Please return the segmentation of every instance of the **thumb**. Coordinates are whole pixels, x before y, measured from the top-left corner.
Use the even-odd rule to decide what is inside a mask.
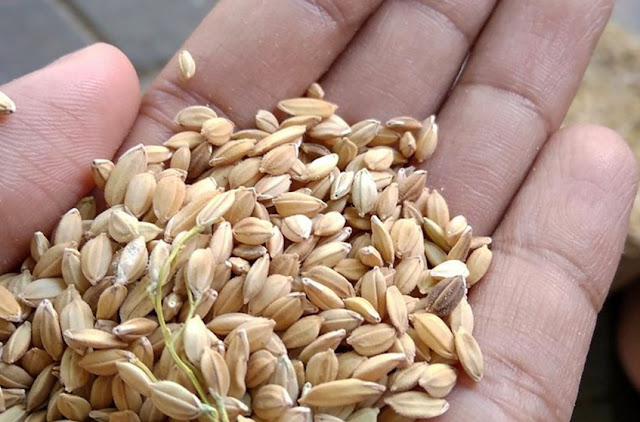
[[[104,44],[96,44],[61,58],[44,68],[8,83],[0,87],[16,103],[17,111],[10,116],[0,116],[0,138],[3,147],[0,156],[0,271],[6,271],[16,264],[27,248],[33,231],[50,231],[61,214],[73,206],[74,202],[91,189],[90,161],[97,157],[112,157],[130,128],[139,107],[139,88],[135,71],[126,57],[114,47]]]

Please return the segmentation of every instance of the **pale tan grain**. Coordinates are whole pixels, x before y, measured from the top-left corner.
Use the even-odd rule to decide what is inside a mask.
[[[1,91],[0,92],[0,114],[6,115],[14,113],[16,110],[16,106],[14,102],[8,95]]]
[[[192,78],[196,71],[196,64],[191,54],[188,50],[181,50],[178,56],[178,65],[180,73],[180,77],[184,80],[188,80]]]

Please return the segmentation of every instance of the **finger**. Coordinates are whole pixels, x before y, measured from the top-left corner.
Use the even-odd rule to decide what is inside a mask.
[[[478,233],[490,233],[498,222],[524,178],[540,147],[559,126],[573,97],[603,26],[607,21],[613,1],[607,0],[585,2],[578,0],[541,0],[519,1],[506,0],[500,3],[480,37],[459,80],[439,114],[441,141],[427,168],[431,171],[430,185],[446,190],[454,211],[463,212],[469,217]]]
[[[282,98],[300,95],[308,86],[322,75],[340,53],[363,22],[376,7],[380,0],[367,1],[361,0],[278,0],[266,2],[259,0],[222,0],[204,20],[183,47],[191,52],[195,60],[197,69],[194,77],[187,82],[180,81],[175,56],[168,64],[151,86],[143,101],[140,117],[131,136],[129,145],[138,142],[159,142],[174,129],[173,117],[180,108],[198,103],[212,105],[241,126],[249,125],[258,108],[269,108]]]
[[[568,420],[571,414],[597,314],[608,291],[622,248],[638,177],[635,161],[625,142],[608,129],[584,126],[569,128],[556,133],[545,147],[494,236],[494,263],[486,279],[474,288],[470,298],[476,319],[474,334],[483,350],[486,376],[474,386],[464,377],[463,386],[450,397],[451,410],[442,421],[475,420],[507,421]]]
[[[376,13],[359,32],[346,51],[322,80],[322,84],[331,100],[340,104],[340,114],[351,121],[374,117],[384,120],[391,117],[435,112],[451,86],[468,51],[495,4],[495,0],[481,0],[470,2],[462,0],[435,1],[430,0],[414,1],[395,1],[385,2]]]
[[[640,354],[640,283],[630,287],[623,293],[625,297],[621,312],[621,317],[618,332],[618,346],[620,359],[627,375],[637,390],[640,392],[640,362],[638,358]]]
[[[24,253],[30,241],[30,234],[39,230],[48,232],[62,213],[72,207],[76,200],[89,191],[92,185],[90,167],[92,159],[99,157],[112,157],[127,133],[135,117],[139,102],[138,80],[132,65],[120,51],[105,44],[97,44],[69,55],[44,68],[4,85],[0,89],[9,95],[17,105],[17,113],[0,118],[0,137],[3,143],[3,153],[0,157],[0,257],[0,271],[8,271]]]

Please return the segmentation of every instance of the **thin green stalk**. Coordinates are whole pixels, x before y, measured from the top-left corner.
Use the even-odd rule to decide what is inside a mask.
[[[214,400],[218,409],[225,409],[224,403],[223,398],[218,394],[214,392],[213,395]],[[226,410],[223,412],[221,412],[221,418],[222,418],[221,422],[229,422],[228,416]]]
[[[212,408],[212,412],[211,419],[216,422],[218,422],[218,413],[208,400],[205,392],[198,381],[194,373],[180,357],[177,353],[172,345],[170,346],[167,344],[170,354],[178,366],[187,376],[191,382],[194,386],[202,402],[208,405]]]
[[[131,360],[131,364],[132,363],[145,372],[153,382],[157,382],[158,380],[157,379],[151,370],[141,361],[137,358]]]
[[[219,413],[222,414],[223,420],[228,420],[224,407],[218,408],[220,412],[209,402],[206,391],[202,387],[196,376],[192,370],[182,359],[176,351],[171,336],[171,332],[167,325],[163,314],[162,305],[162,288],[167,281],[170,271],[175,259],[186,242],[203,231],[203,227],[197,226],[189,231],[183,238],[173,244],[171,253],[168,258],[163,264],[159,273],[158,282],[154,303],[154,306],[162,332],[165,345],[174,361],[185,374],[188,378],[196,390],[201,401],[211,408],[211,414],[208,415],[213,422],[219,422]],[[190,317],[195,309],[193,305],[193,299],[187,287],[189,298],[189,311]]]
[[[194,316],[196,308],[200,301],[200,298],[194,301],[193,293],[192,292],[190,287],[187,282],[187,285],[185,286],[187,294],[189,306],[189,309],[188,314],[186,320],[187,321]]]

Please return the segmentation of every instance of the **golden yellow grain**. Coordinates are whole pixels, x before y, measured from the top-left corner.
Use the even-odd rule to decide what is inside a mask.
[[[355,379],[342,379],[318,385],[311,388],[303,395],[299,401],[302,404],[310,406],[340,406],[358,403],[363,400],[380,394],[385,391],[385,387],[377,383]]]
[[[190,131],[200,131],[205,121],[218,117],[214,110],[206,106],[194,105],[195,106],[190,106],[183,109],[175,116],[174,120],[178,125]]]
[[[460,327],[455,333],[455,343],[458,356],[462,366],[471,379],[477,382],[482,379],[484,372],[483,356],[479,346],[475,339],[464,327]]]
[[[454,337],[449,327],[445,324],[443,320],[436,315],[427,313],[412,314],[412,323],[420,339],[435,352],[444,357],[450,359],[456,359]]]
[[[431,418],[439,416],[445,413],[449,408],[449,403],[444,400],[431,397],[425,393],[410,391],[395,394],[388,397],[383,401],[388,405],[397,413],[402,416],[413,419],[424,418]]]

